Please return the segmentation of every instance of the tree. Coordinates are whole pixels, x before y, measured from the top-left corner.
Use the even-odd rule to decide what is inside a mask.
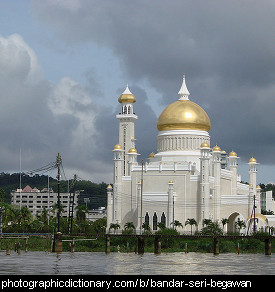
[[[246,225],[245,221],[241,220],[240,219],[239,217],[238,219],[235,223],[235,228],[240,230],[239,231],[239,233],[241,229],[246,227]]]
[[[130,229],[134,230],[135,228],[134,224],[132,223],[134,222],[127,222],[126,224],[125,222],[124,229],[127,230],[132,230]]]
[[[43,208],[41,214],[40,220],[42,221],[44,225],[48,224],[49,214],[47,213],[49,213],[47,209],[44,207]]]
[[[204,227],[204,225],[209,226],[207,225],[212,224],[212,220],[210,219],[203,219],[202,223],[203,225]]]
[[[185,223],[185,227],[186,225],[190,225],[191,227],[191,236],[192,234],[192,227],[193,225],[198,226],[198,225],[197,221],[193,218],[188,218]]]
[[[99,234],[104,234],[106,230],[107,220],[107,219],[108,218],[104,217],[102,218],[101,218],[93,222],[92,226],[96,233]]]
[[[109,230],[114,229],[114,232],[115,234],[116,230],[120,228],[120,225],[117,223],[111,223],[110,226]]]
[[[80,222],[84,222],[86,219],[86,214],[89,212],[87,207],[85,206],[87,205],[80,205],[75,209],[77,210],[76,213],[76,219]]]
[[[212,222],[213,221],[209,222],[208,223],[205,227],[202,228],[201,233],[203,235],[221,235],[223,234],[223,230],[220,227],[218,221]]]
[[[227,225],[229,223],[229,219],[225,218],[224,217],[221,221],[223,226],[223,230],[226,223]]]
[[[150,225],[146,222],[145,222],[142,224],[142,229],[143,227],[144,231],[146,231],[150,232],[151,230]]]
[[[164,223],[163,222],[159,222],[157,225],[158,228],[162,230],[164,230],[166,227]]]
[[[170,224],[174,224],[173,225],[177,230],[177,227],[182,227],[183,229],[183,227],[182,223],[177,220],[176,220]]]

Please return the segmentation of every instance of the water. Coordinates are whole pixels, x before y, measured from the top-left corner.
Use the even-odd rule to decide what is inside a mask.
[[[58,255],[54,253],[40,252],[23,252],[19,255],[13,251],[8,257],[5,252],[0,252],[0,275],[88,275],[170,275],[256,275],[275,275],[275,255],[267,256],[263,254],[233,254],[233,253],[214,255],[210,253],[164,253],[157,255],[150,253],[146,253],[142,255],[131,253],[112,253],[107,255],[100,252],[76,252],[74,253],[64,252]]]

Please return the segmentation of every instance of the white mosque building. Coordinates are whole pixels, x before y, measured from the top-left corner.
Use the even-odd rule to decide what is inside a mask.
[[[211,147],[209,132],[211,123],[207,113],[197,104],[189,100],[189,92],[186,86],[184,75],[182,85],[178,93],[179,99],[166,107],[160,115],[157,121],[158,134],[157,139],[157,153],[151,153],[146,161],[138,164],[137,159],[138,153],[135,143],[135,123],[139,117],[134,113],[135,97],[127,87],[118,100],[121,105],[121,112],[116,116],[119,123],[119,133],[118,142],[113,149],[114,158],[113,163],[113,186],[109,185],[107,189],[108,202],[107,211],[107,231],[112,223],[119,224],[122,230],[126,222],[133,222],[137,231],[142,231],[142,223],[148,223],[152,231],[157,230],[160,221],[170,228],[176,220],[183,224],[182,232],[189,232],[191,227],[184,222],[193,217],[198,224],[198,230],[202,227],[203,219],[221,222],[225,217],[230,221],[225,227],[227,231],[235,231],[235,222],[239,219],[246,222],[247,227],[253,216],[253,207],[255,202],[257,213],[260,213],[260,188],[257,184],[257,161],[252,156],[248,163],[249,184],[241,183],[241,177],[238,173],[238,156],[233,150],[228,154],[218,146]],[[260,214],[256,214],[258,228],[266,225],[266,217]]]

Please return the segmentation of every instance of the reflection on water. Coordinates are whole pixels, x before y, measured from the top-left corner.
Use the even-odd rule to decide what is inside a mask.
[[[88,253],[81,252],[71,253],[64,252],[58,255],[54,253],[38,252],[22,252],[20,256],[16,253],[12,253],[8,257],[5,252],[0,252],[0,259],[1,263],[0,270],[0,275],[9,274],[25,275],[29,274],[54,275],[60,274],[67,275],[79,275],[83,274],[104,275],[108,274],[111,275],[155,275],[159,274],[172,275],[207,275],[211,274],[238,275],[257,274],[268,275],[275,274],[275,255],[267,256],[263,254],[220,254],[216,256],[210,253],[164,253],[157,255],[150,253],[139,255],[132,253],[115,253],[107,254],[98,252]]]

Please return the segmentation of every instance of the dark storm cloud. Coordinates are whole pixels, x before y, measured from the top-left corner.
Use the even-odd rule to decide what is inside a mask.
[[[84,172],[91,169],[87,156],[94,147],[89,144],[96,132],[93,124],[98,107],[93,103],[91,97],[93,93],[69,78],[63,78],[57,85],[42,78],[41,70],[35,54],[20,35],[12,35],[7,38],[0,37],[0,62],[1,66],[0,75],[0,153],[1,171],[19,171],[19,154],[21,148],[22,158],[22,171],[29,171],[55,161],[57,153],[61,152],[66,169],[80,169]],[[93,165],[102,163],[96,159]]]
[[[135,125],[136,148],[141,155],[140,159],[146,159],[150,153],[156,151],[156,137],[157,133],[156,124],[157,119],[155,113],[147,103],[148,98],[144,90],[136,86],[133,86],[129,88],[136,98],[136,102],[134,105],[134,111],[138,118]],[[95,139],[96,146],[93,154],[97,157],[101,157],[102,161],[108,162],[112,161],[113,157],[112,148],[113,150],[114,145],[118,143],[119,123],[115,115],[121,113],[121,105],[117,102],[117,106],[111,110],[109,107],[101,107],[101,114],[95,119],[95,127],[98,131]],[[117,93],[117,99],[125,89],[120,89]]]
[[[273,109],[275,108],[274,89],[274,19],[273,14],[275,1],[238,0],[228,1],[213,0],[207,1],[170,1],[165,0],[159,1],[87,1],[33,1],[33,7],[37,16],[53,29],[56,35],[70,45],[75,46],[82,42],[93,42],[111,49],[120,60],[124,70],[124,74],[131,77],[136,84],[145,79],[163,96],[158,102],[165,106],[177,98],[176,94],[180,86],[182,73],[186,73],[187,86],[191,94],[190,99],[201,105],[207,112],[211,119],[212,126],[211,133],[212,143],[218,144],[227,151],[234,149],[245,161],[253,155],[262,163],[268,164],[275,163],[274,146],[274,135],[275,129]],[[154,122],[145,116],[142,126]],[[152,136],[153,142],[156,136]]]

